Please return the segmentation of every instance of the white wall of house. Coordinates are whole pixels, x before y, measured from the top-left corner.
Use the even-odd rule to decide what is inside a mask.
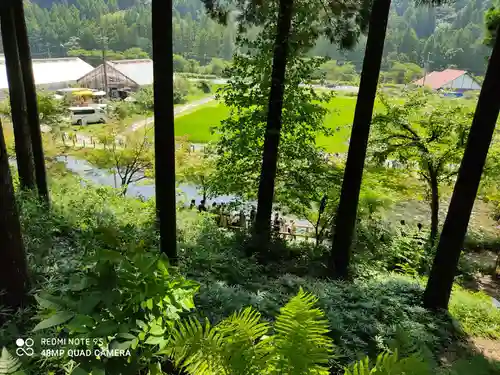
[[[477,90],[481,90],[481,87],[477,82],[473,80],[471,76],[467,74],[463,74],[463,75],[448,83],[442,86],[442,88],[451,89]]]

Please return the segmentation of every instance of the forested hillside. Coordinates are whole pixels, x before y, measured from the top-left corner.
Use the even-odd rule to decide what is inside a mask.
[[[452,4],[436,8],[418,7],[411,0],[394,0],[385,47],[384,69],[390,68],[394,61],[409,62],[422,66],[428,61],[431,70],[455,66],[482,76],[485,68],[485,58],[488,54],[488,48],[482,45],[484,30],[483,21],[484,13],[491,5],[491,0],[460,0]],[[33,0],[26,13],[34,56],[63,56],[71,49],[81,48],[87,50],[102,48],[102,36],[106,36],[109,50],[124,51],[130,48],[139,47],[147,53],[151,53],[151,33],[150,8],[148,0]],[[218,25],[207,17],[199,0],[174,0],[174,52],[205,64],[215,57],[229,59],[232,54],[234,33],[231,26],[227,28]],[[353,51],[339,51],[325,40],[320,40],[312,53],[350,61],[359,69],[362,61],[364,49],[364,38]]]

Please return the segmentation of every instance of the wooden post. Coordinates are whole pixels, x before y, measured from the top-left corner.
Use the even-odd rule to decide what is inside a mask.
[[[44,156],[38,109],[36,89],[33,75],[31,55],[30,50],[25,19],[23,1],[15,1],[13,8],[13,13],[20,61],[20,65],[23,77],[24,90],[26,102],[27,114],[27,118],[30,134],[34,162],[36,183],[40,198],[47,203],[49,203],[49,197]]]
[[[0,7],[0,23],[9,88],[11,108],[11,115],[13,124],[15,140],[15,151],[21,188],[26,189],[35,189],[35,172],[30,133],[28,126],[26,100],[24,92],[24,86],[22,74],[15,30],[14,16],[12,7],[6,7],[5,4]]]

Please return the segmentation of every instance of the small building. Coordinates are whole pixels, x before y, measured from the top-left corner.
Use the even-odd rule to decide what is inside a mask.
[[[145,86],[152,85],[154,80],[153,75],[153,61],[150,59],[136,59],[134,60],[121,60],[107,61],[86,74],[82,76],[78,79],[78,84],[83,87],[98,90],[105,90],[106,86],[105,81],[107,76],[107,87],[110,93],[121,91],[136,91]]]
[[[447,69],[442,71],[435,71],[428,74],[424,77],[411,83],[418,86],[423,86],[432,88],[434,90],[452,90],[456,91],[477,90],[481,89],[480,83],[464,70]]]
[[[38,89],[55,90],[74,85],[81,76],[86,74],[93,70],[92,66],[79,58],[75,57],[69,57],[65,58],[32,59],[32,63],[33,73],[35,84]],[[0,97],[5,97],[8,93],[8,81],[4,56],[0,57]]]

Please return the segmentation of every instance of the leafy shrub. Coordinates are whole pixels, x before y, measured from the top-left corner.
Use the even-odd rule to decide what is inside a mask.
[[[73,276],[68,286],[60,286],[57,294],[40,293],[37,299],[40,306],[39,317],[43,319],[34,327],[34,332],[59,327],[68,339],[90,339],[91,347],[84,345],[67,345],[66,349],[119,350],[130,351],[126,358],[114,357],[109,358],[105,355],[82,356],[77,358],[66,355],[56,359],[64,363],[72,359],[85,371],[103,371],[111,373],[119,373],[136,374],[146,368],[157,365],[163,358],[157,353],[167,345],[165,337],[180,314],[194,308],[193,297],[198,285],[172,272],[164,255],[154,254],[138,247],[126,252],[100,250],[85,260],[86,268]]]
[[[324,313],[330,324],[330,334],[338,348],[338,356],[335,368],[340,368],[364,355],[375,356],[381,351],[388,349],[400,329],[405,331],[411,341],[436,353],[451,340],[452,326],[446,317],[430,313],[421,306],[423,289],[418,281],[402,276],[377,277],[367,280],[359,280],[352,284],[332,281],[321,281],[289,275],[285,275],[274,279],[262,278],[261,287],[256,290],[249,290],[239,286],[230,286],[224,283],[202,285],[196,299],[197,310],[200,315],[208,317],[212,322],[220,321],[231,311],[239,310],[244,306],[252,305],[268,319],[273,319],[282,304],[301,287],[318,297],[318,305]],[[409,354],[402,351],[402,355]]]
[[[179,325],[173,335],[173,339],[166,351],[174,360],[176,364],[184,369],[190,374],[196,375],[225,374],[230,375],[301,374],[329,374],[329,363],[333,350],[333,344],[327,335],[328,325],[322,312],[314,306],[317,300],[313,295],[307,294],[300,289],[298,295],[292,298],[282,309],[274,324],[274,335],[268,336],[271,327],[269,323],[261,322],[261,315],[250,307],[222,321],[213,328],[207,320],[204,328],[197,320],[192,319]]]
[[[488,337],[486,338],[500,339],[500,310],[493,305],[491,297],[481,292],[470,292],[457,285],[455,285],[453,290],[449,308],[451,315],[458,320],[466,333],[471,336]]]

